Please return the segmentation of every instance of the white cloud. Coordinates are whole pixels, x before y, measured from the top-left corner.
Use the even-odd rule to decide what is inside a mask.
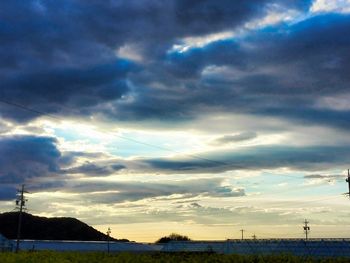
[[[301,13],[297,10],[293,9],[287,9],[275,4],[271,4],[273,5],[268,5],[267,8],[266,15],[260,18],[256,19],[250,21],[245,24],[245,28],[248,29],[252,30],[262,28],[273,25],[281,23],[289,23],[294,21],[301,17]]]
[[[116,54],[118,57],[134,61],[138,62],[142,62],[143,60],[142,53],[141,55],[140,48],[133,44],[126,44],[120,47],[116,50]]]
[[[349,111],[350,109],[349,101],[350,97],[350,94],[339,94],[341,95],[332,96],[328,96],[319,98],[316,102],[315,105],[316,108],[325,109],[329,109],[337,111]]]
[[[229,39],[235,37],[236,33],[233,31],[222,31],[224,32],[220,32],[206,35],[197,37],[185,37],[185,38],[181,40],[181,44],[178,44],[174,45],[170,52],[177,52],[182,53],[187,51],[192,48],[201,48],[209,44],[217,41]]]
[[[350,13],[350,0],[315,0],[312,5],[309,12],[314,13],[335,12],[340,13]]]
[[[219,32],[197,37],[186,37],[181,40],[180,44],[174,44],[170,52],[177,52],[181,53],[186,52],[190,49],[195,48],[201,48],[214,42],[231,39],[238,37],[242,37],[250,31],[260,29],[268,26],[275,25],[281,23],[291,23],[302,19],[302,14],[298,10],[292,9],[288,9],[279,5],[275,4],[271,4],[266,7],[266,12],[264,16],[257,18],[247,22],[241,27],[234,30],[226,31]]]

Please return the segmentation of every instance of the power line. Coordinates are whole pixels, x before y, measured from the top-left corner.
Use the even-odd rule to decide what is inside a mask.
[[[57,120],[61,120],[61,119],[57,117],[47,113],[45,113],[41,111],[27,107],[21,104],[6,100],[2,99],[0,99],[0,103],[1,102],[5,104],[20,108],[27,111],[34,113],[41,116],[42,115],[44,115]]]
[[[291,188],[285,190],[275,191],[269,191],[269,190],[265,193],[264,194],[270,195],[275,196],[273,195],[278,195],[284,193],[288,193],[303,190],[309,188],[323,187],[325,185],[317,184],[310,184],[308,185],[302,185],[297,187]],[[288,180],[281,183],[289,182],[291,180]],[[303,178],[295,178],[298,179],[305,179]],[[283,176],[282,174],[281,176]]]
[[[178,154],[182,154],[191,158],[220,165],[222,167],[228,166],[233,167],[245,169],[246,167],[241,166],[221,161],[214,160],[207,158],[205,158],[195,154],[184,154],[169,148],[163,147],[156,145],[144,142],[123,136],[121,135],[115,134],[113,135],[119,138],[150,147],[156,148],[161,150],[173,152]],[[20,197],[16,201],[17,205],[19,205],[19,211],[20,209],[18,224],[17,238],[16,251],[20,250],[19,249],[19,244],[21,233],[21,229],[22,213],[24,209],[26,200],[24,196],[25,191],[24,186],[23,184],[20,193]],[[20,104],[2,99],[0,99],[0,102],[11,106],[16,107],[41,116],[46,116],[53,119],[63,121],[63,119],[59,117],[46,113],[42,111],[30,108]],[[303,228],[305,232],[306,240],[308,240],[308,236],[310,229],[309,225],[309,221],[305,220]],[[309,203],[332,199],[335,198],[339,198],[338,197],[318,199],[309,201],[302,202],[305,203]],[[306,179],[302,177],[297,177],[288,175],[279,175],[281,176],[288,177],[294,179]],[[244,237],[243,235],[245,230],[241,229],[241,235],[242,241]],[[350,188],[350,184],[349,180],[346,181],[349,183],[349,190]],[[253,238],[256,238],[255,233]],[[348,171],[348,178],[350,177]],[[280,192],[286,192],[285,190]]]
[[[297,200],[290,200],[280,201],[285,203],[287,202],[288,204],[281,204],[274,206],[269,207],[274,209],[279,208],[279,209],[286,208],[293,208],[297,207],[300,208],[301,203],[304,204],[308,204],[323,201],[328,200],[332,200],[337,198],[341,198],[341,195],[337,194],[339,195],[332,196],[325,198],[320,198],[307,201]],[[239,197],[238,197],[235,199],[237,203],[242,204],[240,203],[245,203],[245,205],[248,201],[246,200],[238,199]],[[290,202],[293,202],[291,205]],[[236,200],[237,198],[238,200]]]
[[[218,164],[220,168],[228,167],[240,169],[246,169],[247,167],[230,163],[229,163],[222,161],[215,160],[208,158],[202,157],[196,154],[185,154],[175,150],[168,148],[144,142],[127,137],[121,135],[115,134],[113,134],[113,136],[118,137],[122,139],[127,140],[134,143],[158,149],[165,151],[172,152],[177,154],[181,154],[188,157],[199,160],[204,161],[209,163]],[[55,119],[55,120],[64,121],[64,119],[42,111],[28,107],[19,103],[3,99],[0,99],[0,103],[1,102],[5,104],[20,108],[20,109],[43,116],[47,116],[47,117]],[[284,175],[279,175],[279,177],[288,177],[292,179],[304,179],[306,178],[288,175],[282,174]],[[287,192],[285,191],[280,191],[283,192]],[[285,182],[280,182],[283,183]]]
[[[23,110],[40,115],[46,116],[52,118],[56,120],[65,121],[61,118],[47,113],[42,111],[31,108],[28,107],[21,104],[6,100],[0,98],[0,102],[16,107],[17,107]],[[130,138],[121,135],[115,134],[113,134],[114,136],[139,144],[147,146],[166,151],[175,152],[173,153],[181,154],[181,152],[176,151],[172,149],[144,142]],[[195,154],[183,154],[186,156],[196,159],[200,160],[214,163],[226,166],[228,165],[232,165],[225,162],[214,160],[207,158],[205,158]],[[236,166],[238,167],[236,168],[244,168],[242,167]]]
[[[220,165],[221,168],[228,167],[230,167],[240,169],[246,169],[247,167],[235,164],[222,161],[215,160],[208,158],[202,157],[196,154],[185,154],[166,147],[164,147],[137,140],[131,138],[116,134],[113,134],[113,136],[138,144],[143,145],[157,149],[159,149],[165,151],[172,152],[178,154],[182,154],[185,156],[191,157],[191,158],[216,164]],[[33,109],[21,104],[15,102],[2,99],[0,99],[0,102],[16,107],[20,108],[20,109],[40,115],[46,116],[52,118],[56,120],[64,121],[65,120],[61,118],[36,109]],[[280,175],[278,176],[288,177],[294,179],[302,179],[304,178],[288,175]]]
[[[280,209],[285,208],[285,209],[294,208],[300,208],[301,205],[315,203],[322,201],[331,200],[342,197],[340,196],[342,195],[337,195],[335,196],[331,196],[331,197],[315,199],[307,201],[297,200],[290,200],[287,202],[296,202],[293,204],[286,204],[282,205],[282,204],[270,207],[272,208],[276,208]]]

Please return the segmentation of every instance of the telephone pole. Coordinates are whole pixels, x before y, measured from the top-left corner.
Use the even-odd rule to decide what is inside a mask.
[[[16,208],[19,209],[18,225],[17,232],[16,250],[16,254],[19,250],[19,246],[21,235],[22,216],[23,211],[25,208],[25,204],[27,200],[24,196],[24,193],[28,193],[29,192],[25,191],[25,186],[26,185],[22,184],[21,190],[18,190],[16,202]]]
[[[310,222],[305,219],[303,228],[305,232],[306,240],[307,242],[308,238],[308,233],[310,230],[310,226],[309,228],[308,223]]]
[[[345,194],[349,196],[350,199],[350,172],[348,168],[348,178],[347,176],[346,181],[348,184],[348,192],[346,193]]]
[[[241,240],[243,240],[244,239],[243,234],[245,230],[243,229],[239,230],[241,231]]]
[[[110,227],[109,227],[106,233],[107,233],[107,251],[109,255],[110,252],[110,237],[111,231]]]

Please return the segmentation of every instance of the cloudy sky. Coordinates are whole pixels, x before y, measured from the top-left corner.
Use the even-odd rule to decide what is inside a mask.
[[[111,226],[113,237],[142,241],[153,241],[162,236],[174,232],[187,235],[194,239],[216,239],[239,238],[242,227],[247,237],[303,237],[302,223],[306,217],[310,221],[311,237],[348,237],[350,220],[350,200],[342,194],[348,191],[345,181],[350,158],[350,0],[192,0],[113,0],[105,1],[61,0],[13,0],[0,2],[0,212],[12,211],[17,188],[24,183],[29,193],[27,207],[30,213],[43,216],[64,216],[75,217],[104,232]]]

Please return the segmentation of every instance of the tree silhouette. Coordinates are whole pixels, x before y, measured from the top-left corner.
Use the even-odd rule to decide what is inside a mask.
[[[171,241],[190,241],[191,239],[189,237],[182,235],[174,233],[173,233],[168,236],[163,237],[156,241],[156,243],[167,243]]]

